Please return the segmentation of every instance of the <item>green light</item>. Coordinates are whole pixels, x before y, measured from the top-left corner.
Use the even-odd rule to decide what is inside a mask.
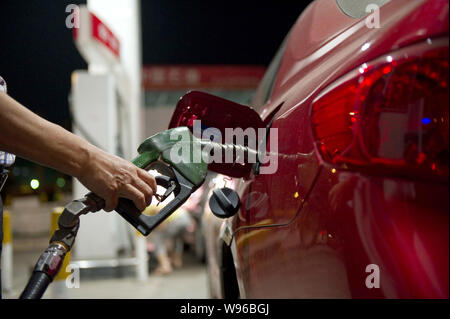
[[[35,179],[32,179],[30,182],[30,187],[34,190],[38,189],[40,185],[39,180]]]
[[[63,188],[65,186],[66,182],[64,178],[60,177],[58,177],[56,181],[57,186],[61,188]]]

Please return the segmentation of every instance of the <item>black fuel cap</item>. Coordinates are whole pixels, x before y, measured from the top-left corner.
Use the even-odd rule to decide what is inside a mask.
[[[229,188],[222,188],[218,189],[214,189],[209,201],[210,208],[214,215],[220,218],[227,218],[232,216],[236,214],[239,209],[240,205],[240,200],[238,194],[233,190]]]

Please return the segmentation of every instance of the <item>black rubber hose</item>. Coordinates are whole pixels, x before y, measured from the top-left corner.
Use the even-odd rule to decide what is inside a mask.
[[[32,275],[20,297],[20,299],[40,299],[45,292],[47,288],[52,281],[49,275],[43,272],[34,272]]]

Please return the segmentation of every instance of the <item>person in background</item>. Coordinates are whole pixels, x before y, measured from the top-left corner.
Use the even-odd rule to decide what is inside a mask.
[[[8,169],[14,162],[14,154],[42,165],[47,166],[76,178],[87,188],[105,200],[105,211],[111,211],[117,207],[119,197],[127,198],[133,201],[137,208],[142,212],[151,202],[152,197],[156,192],[156,183],[154,177],[148,172],[137,167],[130,162],[102,150],[92,145],[83,139],[56,125],[38,116],[19,103],[7,94],[7,88],[5,80],[0,77],[0,191],[7,177]],[[3,235],[3,226],[0,225],[0,254]],[[3,219],[1,197],[0,200],[0,224]],[[0,282],[0,299],[1,297],[1,280]]]
[[[158,263],[158,267],[155,269],[155,273],[161,275],[167,275],[173,272],[173,268],[181,268],[183,264],[184,235],[188,228],[193,226],[191,217],[187,210],[182,206],[171,215],[157,228],[151,233],[150,238],[155,246],[155,252]],[[160,208],[153,205],[146,209],[148,214],[153,215],[157,213]]]

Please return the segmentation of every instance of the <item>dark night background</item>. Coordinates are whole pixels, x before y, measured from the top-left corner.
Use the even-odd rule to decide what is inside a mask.
[[[302,11],[310,1],[280,2],[230,1],[225,2],[172,0],[142,0],[142,28],[143,64],[242,64],[267,65],[270,61],[287,33]],[[68,108],[68,96],[70,88],[70,76],[73,70],[87,68],[86,64],[78,52],[73,42],[71,30],[66,29],[65,21],[68,14],[65,10],[68,4],[83,4],[87,1],[67,0],[0,0],[0,75],[7,81],[9,94],[37,114],[68,129],[72,128]]]
[[[142,0],[142,19],[143,57],[144,63],[240,64],[267,65],[270,61],[290,28],[309,1],[244,1],[186,1]]]
[[[244,64],[267,65],[286,34],[308,1],[278,2],[229,1],[225,2],[193,1],[142,0],[142,18],[143,58],[144,64]],[[38,0],[0,0],[0,73],[7,81],[10,95],[35,112],[49,120],[70,128],[67,97],[70,87],[70,75],[73,70],[86,68],[86,64],[78,53],[73,43],[71,32],[65,26],[66,13],[64,8],[71,3],[81,4],[87,1],[65,0],[52,1]]]

